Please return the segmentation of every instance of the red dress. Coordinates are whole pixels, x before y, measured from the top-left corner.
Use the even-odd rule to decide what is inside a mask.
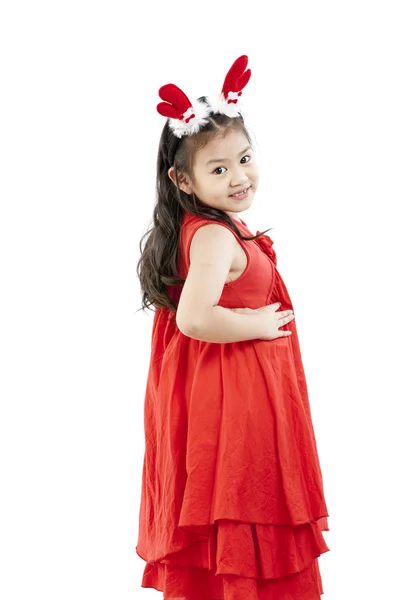
[[[295,319],[279,329],[292,331],[292,335],[271,340],[253,340],[229,343],[212,343],[196,340],[183,334],[172,321],[165,320],[174,313],[164,308],[156,309],[153,322],[151,355],[144,405],[145,444],[137,553],[146,562],[141,586],[162,591],[164,600],[319,600],[323,591],[317,557],[329,550],[321,532],[329,531],[322,479]],[[218,305],[229,308],[242,307],[256,308],[280,301],[279,311],[294,309],[285,285],[276,268],[276,256],[268,235],[253,241],[242,241],[236,236],[247,256],[247,267],[237,280],[225,284]],[[181,226],[180,274],[184,280],[188,274],[190,241],[198,228],[213,221],[185,212]],[[170,287],[169,293],[178,303],[181,287]],[[239,228],[244,236],[254,235],[242,221]]]

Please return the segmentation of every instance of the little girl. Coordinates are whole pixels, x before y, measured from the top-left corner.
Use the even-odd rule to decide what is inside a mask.
[[[159,113],[168,118],[162,131],[157,160],[157,198],[152,229],[137,265],[142,292],[142,308],[155,305],[150,363],[144,405],[145,444],[137,553],[146,562],[141,586],[162,591],[164,600],[318,600],[323,592],[317,557],[329,550],[321,532],[329,530],[322,478],[292,304],[286,287],[276,267],[277,262],[272,240],[263,232],[254,236],[239,215],[253,204],[259,177],[251,137],[244,123],[240,96],[251,75],[245,55],[236,60],[226,76],[221,94],[214,98],[202,97],[192,103],[176,85],[168,84],[160,88]]]

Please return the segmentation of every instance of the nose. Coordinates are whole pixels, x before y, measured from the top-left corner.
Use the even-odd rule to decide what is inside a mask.
[[[232,175],[230,184],[232,188],[243,186],[249,182],[249,179],[247,175],[241,167],[237,167],[237,168],[231,171]]]

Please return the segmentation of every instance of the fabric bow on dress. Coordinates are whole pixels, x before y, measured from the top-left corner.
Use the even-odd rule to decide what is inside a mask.
[[[275,265],[277,264],[277,260],[275,251],[272,246],[273,246],[274,242],[273,241],[268,235],[265,234],[255,239],[254,241],[258,243],[262,250],[268,255]],[[256,235],[260,234],[261,232],[260,231],[256,231]]]

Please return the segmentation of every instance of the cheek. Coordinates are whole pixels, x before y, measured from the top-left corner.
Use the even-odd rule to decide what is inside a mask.
[[[222,189],[223,185],[222,178],[217,176],[213,176],[215,177],[210,177],[207,181],[205,185],[205,187],[210,194],[213,195],[218,195],[219,190]]]
[[[250,178],[253,179],[254,182],[257,183],[259,178],[259,170],[257,166],[256,166],[251,169]]]
[[[211,201],[218,201],[221,195],[226,195],[225,193],[226,183],[223,183],[222,178],[218,178],[217,176],[203,180],[199,185],[197,190],[200,198],[208,199]]]

